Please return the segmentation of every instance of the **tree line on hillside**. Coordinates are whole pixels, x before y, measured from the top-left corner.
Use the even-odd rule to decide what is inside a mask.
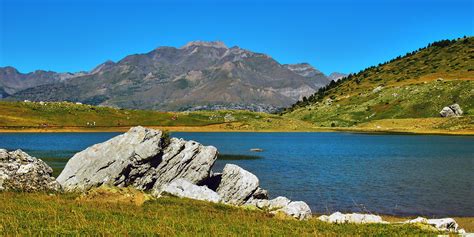
[[[337,81],[332,80],[329,84],[321,88],[316,92],[308,97],[304,97],[288,108],[285,108],[283,112],[280,113],[280,115],[291,112],[298,108],[304,107],[308,105],[313,104],[317,102],[322,102],[323,98],[330,94],[330,90],[337,87],[345,82],[355,80],[356,83],[359,84],[366,73],[371,70],[375,70],[378,71],[378,68],[385,65],[411,56],[419,52],[428,48],[438,47],[440,48],[447,47],[461,40],[465,44],[469,43],[469,40],[473,40],[469,37],[465,36],[464,37],[451,40],[447,39],[433,42],[424,47],[418,49],[411,52],[409,52],[402,56],[397,56],[397,57],[383,63],[380,63],[376,66],[371,66],[362,70],[357,73],[351,73]]]

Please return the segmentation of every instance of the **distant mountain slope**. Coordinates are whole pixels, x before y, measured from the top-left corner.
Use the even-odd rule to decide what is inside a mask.
[[[347,74],[336,72],[331,73],[328,77],[331,80],[337,81],[349,75]]]
[[[322,87],[328,84],[331,80],[321,72],[309,64],[307,63],[301,63],[297,64],[284,64],[283,66],[288,69],[299,75],[304,77],[313,79],[316,83],[317,82],[320,87]]]
[[[394,59],[389,62],[368,68],[356,74],[351,74],[347,77],[337,82],[333,82],[313,95],[298,102],[286,111],[286,116],[310,121],[321,126],[334,126],[339,127],[356,125],[374,120],[386,119],[439,117],[439,112],[443,107],[457,102],[467,115],[474,115],[474,37],[455,40],[445,40],[436,42],[418,50]]]
[[[104,105],[124,108],[170,110],[227,109],[247,109],[255,111],[274,111],[278,108],[289,106],[304,96],[309,96],[322,86],[326,85],[330,81],[327,77],[307,64],[304,64],[315,71],[306,76],[292,70],[264,54],[256,53],[237,47],[228,48],[222,42],[202,42],[198,41],[189,43],[182,48],[160,47],[148,53],[130,55],[116,63],[109,61],[98,66],[87,74],[72,77],[57,83],[41,85],[18,92],[11,96],[12,100],[55,101],[75,101],[95,105]]]
[[[37,71],[25,74],[19,72],[15,68],[11,67],[0,67],[0,94],[2,94],[2,91],[8,94],[13,94],[17,92],[25,89],[42,85],[60,82],[67,79],[85,74],[83,73],[58,73],[50,71],[37,70]]]

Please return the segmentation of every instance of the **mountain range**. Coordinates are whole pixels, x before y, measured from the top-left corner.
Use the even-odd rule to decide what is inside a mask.
[[[108,61],[99,65],[89,72],[69,73],[60,73],[39,70],[24,74],[12,67],[0,67],[0,97],[9,100],[56,101],[67,101],[123,108],[164,110],[169,111],[231,109],[243,109],[270,112],[289,106],[305,96],[309,96],[322,87],[344,76],[343,74],[335,73],[328,77],[307,63],[293,64],[281,64],[267,55],[250,51],[236,46],[228,48],[223,42],[213,42],[193,41],[180,48],[170,47],[160,47],[147,53],[130,55],[117,62]]]

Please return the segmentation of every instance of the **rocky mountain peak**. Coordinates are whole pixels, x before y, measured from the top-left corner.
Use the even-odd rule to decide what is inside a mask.
[[[6,74],[19,74],[19,72],[16,68],[9,66],[5,66],[7,67],[0,67],[0,72],[2,72]]]
[[[96,73],[102,70],[107,69],[115,65],[114,61],[108,60],[107,61],[99,65],[89,72],[92,74]]]
[[[299,63],[297,64],[284,64],[283,66],[297,74],[298,74],[305,77],[312,77],[316,75],[317,74],[323,74],[318,70],[316,69],[308,63]]]
[[[194,46],[209,47],[218,48],[222,48],[226,49],[228,48],[223,42],[219,41],[191,41],[181,48],[188,48]]]
[[[334,81],[337,81],[347,76],[347,74],[336,72],[331,73],[328,77],[330,79]]]

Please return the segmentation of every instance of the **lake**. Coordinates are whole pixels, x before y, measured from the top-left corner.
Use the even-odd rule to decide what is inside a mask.
[[[198,133],[179,132],[171,135],[197,141],[204,144],[216,146],[221,154],[238,155],[258,155],[261,159],[231,160],[218,160],[212,170],[219,172],[226,163],[234,163],[250,171],[259,177],[261,187],[269,190],[272,198],[281,195],[294,200],[302,200],[308,203],[314,213],[351,212],[364,212],[395,215],[450,216],[474,216],[474,137],[464,136],[404,135],[378,135],[343,133]],[[104,141],[120,133],[0,133],[0,148],[11,149],[22,149],[34,156],[41,158],[56,170],[56,175],[73,154],[93,144]],[[251,152],[250,148],[262,148],[263,152]]]

